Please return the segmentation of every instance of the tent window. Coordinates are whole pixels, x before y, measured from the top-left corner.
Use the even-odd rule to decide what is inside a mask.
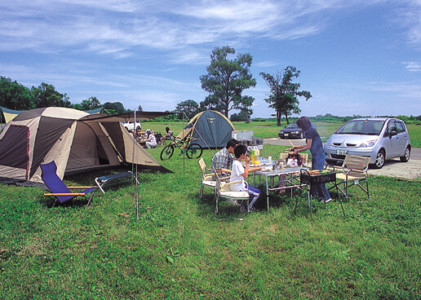
[[[11,125],[5,134],[3,138],[0,143],[0,164],[6,166],[24,169],[28,169],[27,168],[29,161],[29,157],[28,153],[29,149],[29,127],[23,126]]]

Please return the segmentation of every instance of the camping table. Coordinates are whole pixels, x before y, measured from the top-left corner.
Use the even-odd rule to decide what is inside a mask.
[[[255,172],[256,175],[264,176],[265,180],[267,200],[267,211],[269,211],[269,191],[282,190],[291,189],[291,198],[292,196],[292,188],[301,188],[301,183],[294,183],[293,180],[294,174],[299,174],[301,170],[307,170],[307,168],[301,167],[286,167],[286,168],[271,170],[264,170]],[[285,186],[278,186],[280,185],[275,186],[274,182],[275,182],[274,177],[280,177],[281,175],[285,175],[285,182],[284,180]],[[279,184],[279,181],[276,182]]]

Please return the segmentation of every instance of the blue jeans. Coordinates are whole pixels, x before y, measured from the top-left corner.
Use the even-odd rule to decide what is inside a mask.
[[[311,195],[314,196],[319,196],[322,200],[326,200],[331,198],[327,188],[325,184],[323,183],[321,184],[315,184],[311,185]],[[323,153],[312,157],[312,169],[315,170],[323,170],[324,168],[325,158],[325,154]]]
[[[250,185],[249,186],[247,182],[246,184],[248,185],[248,191],[250,199],[249,200],[249,210],[251,210],[252,209],[255,202],[256,202],[260,195],[260,190]]]

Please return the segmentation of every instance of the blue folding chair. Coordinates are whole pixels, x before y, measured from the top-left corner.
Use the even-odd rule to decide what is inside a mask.
[[[42,179],[47,187],[51,193],[44,193],[44,196],[52,196],[56,198],[56,201],[62,203],[72,199],[78,196],[86,196],[87,194],[91,194],[88,201],[87,206],[88,207],[94,195],[94,191],[98,188],[95,186],[80,186],[70,187],[66,186],[62,180],[58,176],[56,172],[58,168],[53,160],[52,162],[40,165],[42,172]],[[82,191],[74,193],[69,190],[72,189],[86,189]]]

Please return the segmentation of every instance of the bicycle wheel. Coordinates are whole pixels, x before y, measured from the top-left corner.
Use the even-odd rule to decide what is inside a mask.
[[[203,151],[202,147],[198,144],[190,144],[186,151],[186,154],[189,159],[193,159],[193,158],[197,159],[201,157]]]
[[[165,146],[162,151],[160,155],[161,160],[166,160],[171,158],[174,152],[174,146],[170,144],[166,146]]]

